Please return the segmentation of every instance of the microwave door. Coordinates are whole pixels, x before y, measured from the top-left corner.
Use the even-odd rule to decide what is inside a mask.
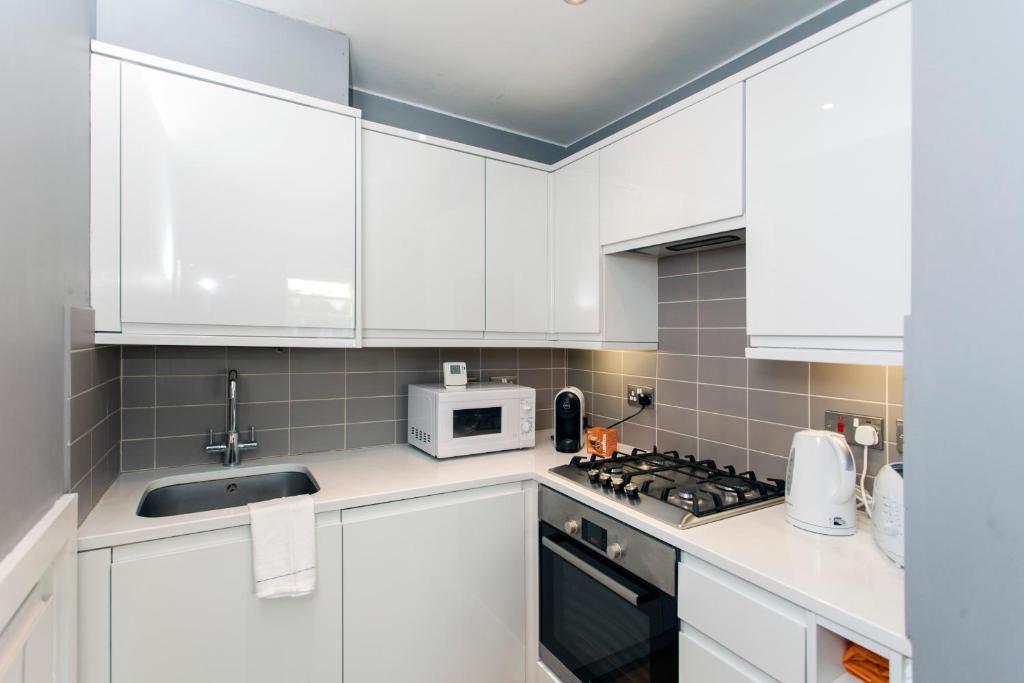
[[[502,405],[483,405],[473,407],[453,409],[451,419],[452,435],[453,439],[494,435],[499,435],[504,431],[503,426],[505,418]]]

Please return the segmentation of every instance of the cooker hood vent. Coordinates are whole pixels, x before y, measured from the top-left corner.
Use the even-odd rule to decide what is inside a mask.
[[[745,244],[745,229],[741,228],[686,239],[667,242],[661,244],[630,250],[635,253],[658,257],[670,256],[675,254],[696,252],[725,247]]]

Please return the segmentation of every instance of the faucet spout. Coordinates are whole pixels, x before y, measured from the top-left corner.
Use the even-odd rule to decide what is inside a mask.
[[[258,444],[255,437],[255,428],[251,426],[248,441],[240,441],[238,429],[238,375],[237,370],[231,369],[228,373],[226,405],[226,428],[225,441],[221,443],[214,443],[213,436],[213,428],[209,429],[209,439],[204,451],[208,453],[221,453],[222,466],[237,466],[241,461],[241,451],[257,448]]]

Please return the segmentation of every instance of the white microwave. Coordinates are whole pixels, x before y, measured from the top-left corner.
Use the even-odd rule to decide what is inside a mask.
[[[408,385],[408,443],[437,458],[443,458],[533,447],[535,443],[535,414],[536,392],[534,388],[502,383],[480,383],[457,389],[447,389],[441,384],[420,384]]]

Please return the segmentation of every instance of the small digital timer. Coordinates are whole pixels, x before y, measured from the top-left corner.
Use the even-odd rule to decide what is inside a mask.
[[[467,367],[465,362],[443,362],[444,382],[446,389],[465,389],[468,380],[467,373]]]

